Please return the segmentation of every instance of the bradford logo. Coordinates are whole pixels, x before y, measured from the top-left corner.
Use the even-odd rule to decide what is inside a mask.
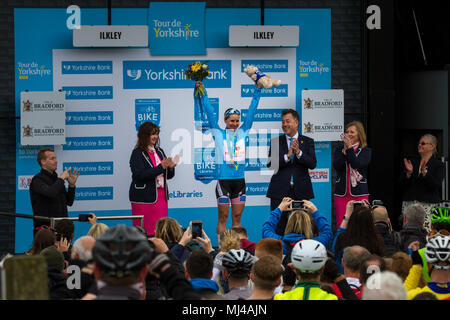
[[[309,97],[308,99],[304,99],[304,108],[307,109],[312,109],[312,103],[313,99],[312,101]]]
[[[28,125],[25,127],[23,127],[23,136],[26,137],[32,137],[33,135],[33,130],[32,130],[33,128]]]
[[[313,133],[313,124],[311,124],[308,120],[308,123],[304,123],[305,134],[306,133]]]
[[[32,111],[32,101],[31,103],[28,99],[27,101],[24,101],[23,104],[23,110],[24,112],[28,112]]]

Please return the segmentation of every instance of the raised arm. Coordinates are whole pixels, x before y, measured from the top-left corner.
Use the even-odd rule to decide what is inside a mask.
[[[241,127],[244,131],[250,130],[252,126],[255,114],[256,114],[256,110],[258,106],[261,95],[261,88],[255,88],[255,89],[251,103],[249,107],[247,115]]]
[[[215,129],[219,129],[218,122],[218,120],[214,113],[214,111],[210,103],[210,101],[205,87],[205,95],[201,96],[202,95],[195,96],[195,88],[194,91],[194,104],[199,107],[199,109],[204,111],[207,115],[207,117],[210,127]]]

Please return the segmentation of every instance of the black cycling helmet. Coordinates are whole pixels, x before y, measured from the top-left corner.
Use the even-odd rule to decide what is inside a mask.
[[[100,269],[107,273],[110,277],[121,278],[129,276],[150,262],[151,250],[146,237],[139,231],[135,228],[121,224],[113,227],[109,229],[96,240],[93,250],[93,260],[99,265]]]
[[[224,254],[222,260],[222,266],[226,269],[228,273],[236,277],[243,277],[248,275],[254,263],[254,259],[252,255],[248,252],[242,249],[237,250],[232,248],[231,250]]]

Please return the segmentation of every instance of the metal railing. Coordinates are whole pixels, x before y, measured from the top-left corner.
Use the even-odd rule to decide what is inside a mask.
[[[0,215],[4,216],[8,216],[16,218],[24,218],[40,220],[45,220],[50,221],[50,227],[54,227],[56,221],[60,220],[64,220],[79,221],[79,217],[48,217],[29,215],[16,213],[0,212]],[[130,216],[96,216],[97,220],[119,220],[140,219],[140,223],[141,227],[144,227],[144,216],[142,215],[134,215]]]

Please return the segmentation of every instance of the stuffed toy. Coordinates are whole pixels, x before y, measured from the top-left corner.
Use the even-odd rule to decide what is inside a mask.
[[[281,84],[281,80],[275,80],[273,79],[269,76],[259,71],[257,67],[252,65],[248,65],[244,70],[245,73],[253,80],[254,80],[257,88],[261,88],[263,87],[266,89],[270,89],[272,86],[277,87]]]

